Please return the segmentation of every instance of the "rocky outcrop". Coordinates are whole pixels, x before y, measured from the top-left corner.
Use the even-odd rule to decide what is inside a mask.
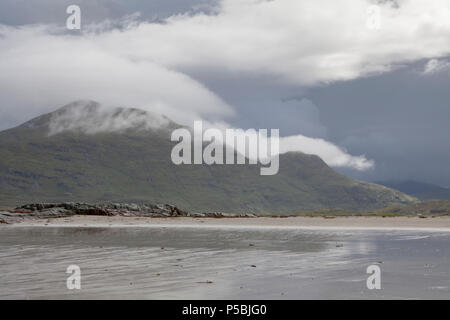
[[[22,221],[25,217],[25,214],[20,213],[18,212],[0,211],[0,224],[8,224]]]
[[[35,218],[59,218],[77,215],[117,216],[142,217],[211,217],[215,218],[232,217],[256,217],[252,214],[234,214],[218,212],[196,213],[184,211],[174,205],[164,204],[106,203],[99,204],[73,203],[34,203],[21,206],[13,210],[0,212],[0,223],[12,223],[20,221],[28,217]]]

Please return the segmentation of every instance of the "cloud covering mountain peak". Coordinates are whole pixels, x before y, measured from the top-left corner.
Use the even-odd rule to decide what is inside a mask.
[[[169,119],[161,115],[138,109],[132,108],[106,107],[94,101],[86,101],[80,100],[71,103],[59,109],[51,114],[48,125],[50,135],[57,134],[66,131],[78,131],[87,134],[93,134],[103,132],[121,132],[128,129],[138,130],[138,131],[162,128],[168,126],[171,122]]]

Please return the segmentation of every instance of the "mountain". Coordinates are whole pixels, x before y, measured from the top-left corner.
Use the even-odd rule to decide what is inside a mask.
[[[339,208],[351,210],[371,209],[394,205],[414,203],[415,199],[400,192],[379,185],[353,180],[335,172],[317,156],[300,153],[288,153],[280,156],[280,172],[271,176],[261,176],[259,165],[174,165],[169,157],[175,143],[170,141],[170,132],[179,126],[168,119],[141,110],[124,108],[106,109],[93,101],[71,103],[54,112],[40,116],[15,128],[0,132],[0,205],[15,205],[28,202],[46,202],[67,201],[100,202],[104,201],[173,203],[186,210],[238,212],[292,213],[298,210],[328,208]]]
[[[450,188],[446,188],[439,186],[431,184],[410,180],[406,181],[386,181],[376,182],[379,184],[395,189],[424,201],[429,200],[450,200]]]

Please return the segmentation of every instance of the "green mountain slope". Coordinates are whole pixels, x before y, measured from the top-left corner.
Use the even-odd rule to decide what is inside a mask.
[[[88,129],[81,127],[48,135],[55,116],[72,115],[74,110],[85,121],[97,124],[99,106],[92,102],[84,104],[76,103],[64,107],[56,112],[44,115],[15,128],[0,132],[0,205],[15,205],[28,202],[83,201],[89,202],[108,201],[123,202],[127,201],[171,203],[188,210],[239,212],[256,212],[289,213],[304,209],[337,208],[356,210],[372,209],[393,205],[412,203],[415,199],[399,192],[374,184],[356,181],[339,174],[330,168],[317,156],[298,153],[289,153],[280,156],[280,172],[275,176],[259,176],[259,165],[174,165],[169,157],[174,143],[170,141],[170,131],[178,125],[168,120],[163,128],[153,129],[146,127],[144,123],[135,122],[132,129],[122,129],[116,132],[87,133]],[[109,121],[128,119],[147,119],[153,115],[137,109],[116,109]],[[72,125],[74,120],[66,116],[66,124]]]

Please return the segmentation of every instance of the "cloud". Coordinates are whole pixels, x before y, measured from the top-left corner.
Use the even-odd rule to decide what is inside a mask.
[[[392,1],[379,2],[380,26],[378,31],[367,27],[368,9],[375,2],[367,0],[343,0],[338,2],[330,0],[308,1],[286,0],[271,1],[257,0],[223,0],[215,14],[176,15],[167,19],[164,24],[143,23],[128,32],[115,32],[101,38],[101,45],[115,47],[117,42],[124,42],[128,44],[119,48],[121,54],[137,59],[148,59],[172,68],[191,69],[206,69],[210,72],[229,72],[237,74],[270,75],[274,80],[302,85],[313,85],[351,79],[389,71],[398,65],[426,58],[443,56],[450,53],[450,9],[447,0],[401,0],[395,5]],[[148,39],[152,39],[158,45],[149,45]]]
[[[163,128],[170,124],[169,120],[163,116],[138,109],[110,107],[105,106],[93,101],[76,101],[65,106],[52,114],[49,123],[49,135],[54,135],[66,131],[75,131],[82,132],[86,134],[94,134],[102,132],[120,132],[128,129],[141,130],[146,130]]]
[[[345,167],[355,169],[359,171],[364,171],[373,168],[375,164],[373,160],[367,159],[364,155],[358,156],[353,156],[349,154],[343,149],[325,140],[312,138],[301,135],[295,135],[297,136],[284,137],[280,139],[280,153],[293,152],[297,151],[309,154],[317,155],[329,165],[335,167]]]
[[[423,74],[427,75],[439,73],[450,69],[450,62],[444,59],[443,60],[435,59],[430,59],[426,64],[423,71]]]
[[[264,77],[279,85],[300,86],[315,86],[337,81],[349,80],[389,71],[402,64],[422,59],[441,57],[450,53],[450,13],[447,0],[399,0],[396,5],[388,1],[380,3],[380,30],[366,28],[367,8],[374,3],[368,0],[314,0],[309,1],[287,0],[268,1],[258,0],[222,0],[212,14],[192,13],[173,15],[161,23],[122,20],[118,29],[112,24],[83,25],[81,34],[72,34],[49,25],[32,25],[17,27],[0,26],[0,99],[2,103],[0,118],[22,120],[43,113],[74,100],[94,99],[105,105],[135,107],[164,115],[182,124],[192,124],[194,120],[227,121],[237,110],[192,75],[196,72],[206,72],[221,77]],[[332,166],[344,166],[364,170],[374,164],[363,156],[352,156],[343,149],[323,139],[308,138],[302,134],[283,138],[285,151],[293,150],[317,154]]]
[[[54,33],[54,29],[46,27],[27,27],[15,28],[2,26],[0,32],[4,36],[0,41],[0,96],[3,103],[2,113],[6,114],[11,113],[19,115],[38,113],[49,111],[74,100],[87,99],[97,100],[105,105],[135,107],[166,115],[175,121],[183,123],[207,116],[227,117],[234,113],[232,107],[200,83],[187,75],[149,61],[138,61],[122,56],[112,49],[106,49],[96,44],[96,36],[74,36]]]

